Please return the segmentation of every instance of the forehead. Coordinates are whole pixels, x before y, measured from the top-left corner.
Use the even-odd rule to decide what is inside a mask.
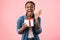
[[[26,6],[35,6],[31,3],[27,3]]]

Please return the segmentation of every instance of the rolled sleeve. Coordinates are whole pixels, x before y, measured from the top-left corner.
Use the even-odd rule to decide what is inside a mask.
[[[41,23],[41,19],[42,18],[38,17],[38,21],[39,29],[36,30],[36,34],[40,34],[42,32]]]
[[[36,34],[40,34],[42,32],[42,28],[38,28],[40,29],[36,30]]]
[[[23,22],[23,16],[21,17],[17,20],[17,33],[20,34],[19,31],[22,26]]]

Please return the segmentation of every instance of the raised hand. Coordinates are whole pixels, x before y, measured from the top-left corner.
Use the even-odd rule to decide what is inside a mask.
[[[35,14],[35,18],[37,19],[41,14],[41,11],[43,10],[39,10],[38,13]]]

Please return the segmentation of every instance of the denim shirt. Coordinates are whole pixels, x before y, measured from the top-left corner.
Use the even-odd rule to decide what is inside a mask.
[[[17,32],[18,34],[22,34],[22,39],[20,40],[27,40],[28,36],[28,30],[30,29],[26,28],[23,32],[24,33],[19,33],[19,31],[18,31],[22,26],[23,22],[24,24],[24,19],[26,19],[26,15],[19,17],[19,19],[17,21]],[[39,29],[36,30],[35,27],[35,23],[36,23],[34,19],[34,27],[32,29],[34,37],[34,40],[40,40],[38,36],[38,33],[39,35],[42,31],[41,24],[41,18],[39,16],[38,19]],[[34,18],[35,20],[35,17]]]

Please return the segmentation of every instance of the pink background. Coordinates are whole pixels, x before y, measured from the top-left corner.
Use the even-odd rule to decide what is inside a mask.
[[[27,0],[0,0],[0,40],[20,40],[21,39],[21,35],[17,34],[16,29],[16,22],[19,17],[23,15],[24,15],[25,11],[25,7],[24,6]],[[42,13],[40,17],[41,17],[41,22],[42,30],[43,30],[41,34],[39,34],[40,39],[43,40],[60,40],[60,0],[33,0],[31,1],[35,2],[36,6],[35,13],[36,13],[41,9],[42,9]]]

